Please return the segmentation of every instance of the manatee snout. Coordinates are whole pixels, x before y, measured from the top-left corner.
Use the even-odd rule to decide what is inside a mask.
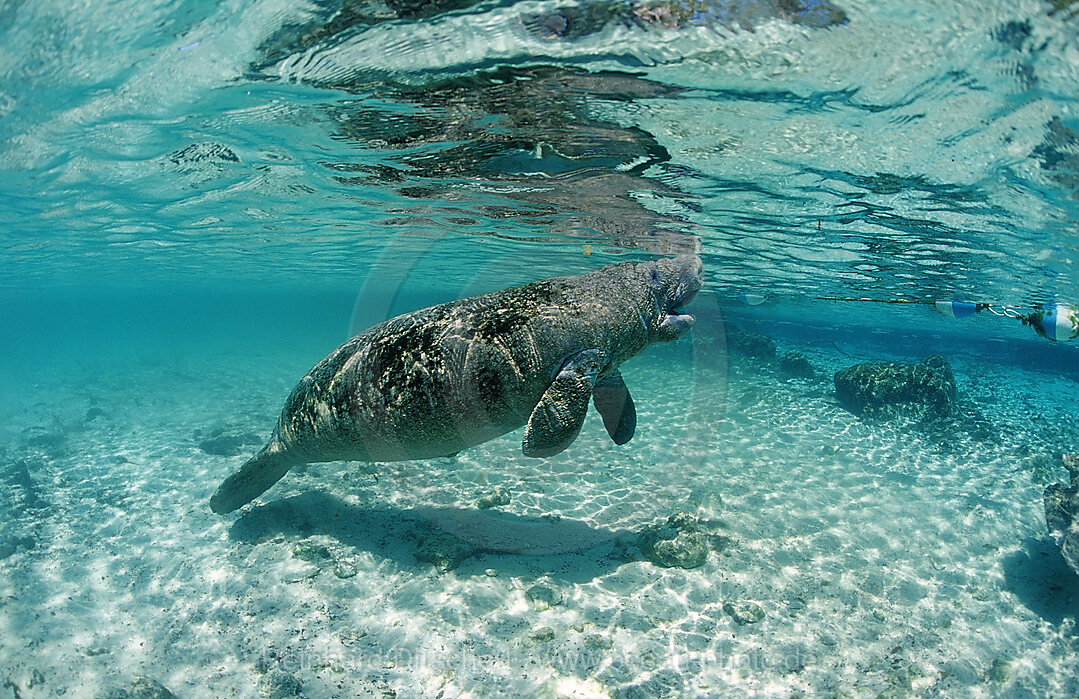
[[[664,270],[666,274],[666,314],[661,323],[661,328],[673,339],[682,335],[691,328],[695,320],[693,316],[685,312],[684,306],[691,302],[702,286],[701,274],[703,267],[701,259],[694,255],[682,255],[677,257],[661,261],[668,269]]]

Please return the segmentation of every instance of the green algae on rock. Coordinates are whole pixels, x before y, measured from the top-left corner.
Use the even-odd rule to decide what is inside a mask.
[[[958,398],[954,376],[948,362],[938,355],[934,355],[914,364],[894,362],[863,363],[836,372],[834,379],[837,398],[843,407],[857,416],[871,418],[887,418],[906,413],[916,418],[938,419],[948,417],[956,411]]]

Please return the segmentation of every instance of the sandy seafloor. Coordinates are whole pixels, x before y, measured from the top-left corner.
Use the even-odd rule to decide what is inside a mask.
[[[288,389],[320,355],[272,348],[142,357],[125,362],[88,359],[0,386],[4,518],[0,530],[0,679],[5,697],[103,696],[143,675],[181,696],[244,696],[299,689],[306,697],[608,696],[1074,696],[1079,694],[1079,583],[1046,536],[1041,497],[1045,483],[1065,478],[1053,455],[1076,441],[1079,383],[1068,377],[984,361],[972,349],[949,356],[969,418],[944,435],[906,424],[862,422],[836,405],[830,375],[860,360],[916,357],[918,349],[780,343],[780,351],[803,350],[817,369],[817,380],[782,380],[770,364],[746,359],[710,365],[687,345],[656,348],[622,368],[639,407],[639,434],[626,448],[612,445],[593,412],[574,446],[557,458],[537,462],[520,456],[520,431],[447,459],[382,465],[324,464],[293,472],[239,516],[217,517],[206,506],[214,487],[267,437]],[[699,569],[662,568],[642,558],[633,538],[641,528],[680,511],[699,515],[715,548]],[[480,549],[448,571],[415,556],[441,529]],[[233,457],[208,455],[198,444],[220,433],[250,441]],[[764,618],[741,626],[724,607],[758,604]],[[509,502],[481,511],[476,500],[496,493]]]

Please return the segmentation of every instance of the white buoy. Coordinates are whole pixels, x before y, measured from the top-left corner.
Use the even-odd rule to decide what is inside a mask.
[[[1060,341],[1073,339],[1079,335],[1079,312],[1073,307],[1063,304],[1047,304],[1043,309],[1044,313],[1037,322],[1048,338]]]
[[[767,299],[763,295],[747,293],[739,294],[739,299],[746,305],[754,306],[762,304]]]
[[[954,318],[966,318],[976,313],[978,309],[978,305],[974,303],[955,301],[935,301],[934,306],[937,311],[947,316]]]

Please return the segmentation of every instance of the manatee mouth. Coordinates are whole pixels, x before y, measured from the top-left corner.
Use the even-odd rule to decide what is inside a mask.
[[[699,257],[684,254],[675,260],[682,268],[681,279],[667,310],[667,314],[661,324],[672,328],[679,332],[685,332],[692,326],[695,320],[693,316],[685,312],[685,306],[693,300],[703,285],[700,276],[703,266]]]
[[[673,304],[669,307],[669,313],[679,315],[685,313],[685,306],[693,300],[697,294],[700,288],[700,282],[698,278],[696,288],[689,289],[684,293],[676,298]]]

